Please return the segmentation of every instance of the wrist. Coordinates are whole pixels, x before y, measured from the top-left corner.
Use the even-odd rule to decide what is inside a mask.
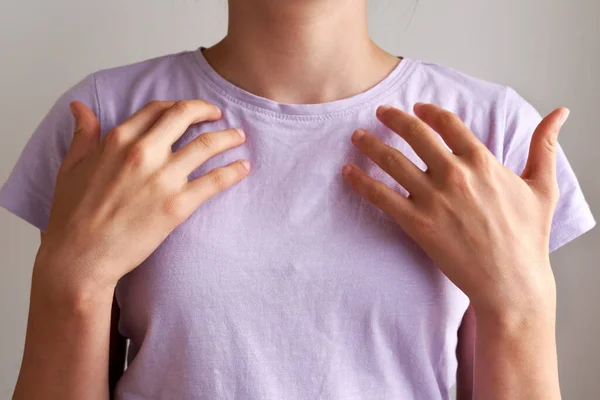
[[[549,260],[538,264],[536,267],[526,266],[512,269],[518,272],[517,276],[506,275],[488,285],[483,285],[480,291],[470,298],[471,304],[475,314],[481,321],[495,325],[505,326],[509,328],[514,325],[524,324],[528,321],[545,321],[554,323],[556,315],[556,286]]]
[[[537,309],[532,308],[526,311],[509,311],[501,313],[491,313],[479,312],[474,309],[476,323],[475,324],[477,335],[479,337],[502,339],[508,340],[515,339],[517,340],[524,339],[529,336],[548,336],[548,334],[555,335],[555,331],[556,321],[555,314],[546,307]]]
[[[102,307],[111,306],[117,282],[90,277],[85,271],[93,270],[96,268],[81,268],[81,264],[76,261],[65,258],[59,262],[49,254],[38,252],[33,269],[31,287],[31,301],[68,312],[82,313]]]
[[[554,334],[556,321],[556,291],[554,283],[542,285],[536,289],[529,288],[529,290],[511,292],[507,291],[505,297],[501,300],[482,302],[473,302],[472,306],[475,315],[477,331],[486,332],[486,335],[490,334],[504,337],[519,336],[531,332],[542,332],[546,333],[550,331]]]
[[[555,316],[550,307],[545,306],[537,307],[533,306],[528,308],[510,309],[496,313],[488,313],[474,309],[475,319],[475,354],[474,397],[488,399],[521,398],[527,399],[531,398],[560,399],[556,344]]]

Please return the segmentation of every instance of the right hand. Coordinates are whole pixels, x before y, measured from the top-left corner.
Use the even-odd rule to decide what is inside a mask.
[[[171,151],[171,146],[192,124],[220,119],[222,113],[216,106],[200,100],[151,102],[122,124],[111,130],[100,141],[100,127],[97,117],[83,103],[75,102],[71,105],[76,122],[76,129],[72,142],[58,173],[54,197],[47,230],[43,237],[34,268],[34,277],[45,286],[50,285],[55,293],[72,294],[94,291],[99,288],[113,290],[118,280],[144,261],[166,238],[175,228],[185,220],[206,200],[243,179],[249,171],[241,160],[213,170],[197,179],[188,180],[189,174],[209,158],[243,143],[246,139],[234,129],[204,133],[176,152]]]

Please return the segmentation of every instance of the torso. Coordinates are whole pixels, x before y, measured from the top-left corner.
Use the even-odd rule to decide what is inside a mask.
[[[192,179],[213,168],[246,157],[253,166],[249,177],[203,204],[186,222],[179,226],[145,262],[119,282],[117,296],[121,310],[119,330],[130,339],[129,366],[117,386],[117,399],[159,398],[164,399],[448,399],[455,380],[457,332],[469,302],[392,219],[355,194],[340,178],[341,166],[352,162],[399,191],[404,190],[350,144],[350,136],[357,127],[365,127],[421,164],[410,148],[394,133],[376,121],[374,110],[380,104],[391,104],[408,111],[416,101],[430,101],[457,110],[492,151],[499,151],[491,140],[497,128],[491,116],[501,87],[474,80],[463,86],[456,72],[405,58],[386,79],[373,88],[354,97],[320,106],[280,105],[236,89],[217,76],[198,50],[96,73],[104,133],[152,99],[203,98],[225,109],[223,120],[192,126],[175,146],[175,151],[203,132],[239,126],[246,131],[247,143],[210,159],[193,173]],[[103,101],[119,82],[119,101]],[[474,89],[488,96],[483,102]]]

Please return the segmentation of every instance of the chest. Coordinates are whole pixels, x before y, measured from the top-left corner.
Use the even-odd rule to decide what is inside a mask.
[[[315,338],[329,337],[349,344],[383,340],[390,349],[408,347],[417,341],[441,344],[449,332],[456,332],[467,304],[465,296],[441,274],[417,244],[389,217],[352,191],[340,176],[341,167],[348,162],[356,164],[372,176],[400,191],[399,185],[355,149],[348,140],[329,140],[277,147],[265,145],[260,138],[249,138],[247,144],[213,158],[194,173],[196,177],[215,167],[242,158],[248,158],[253,165],[251,174],[241,182],[207,201],[186,221],[140,266],[120,281],[117,293],[121,310],[121,332],[138,344],[148,339],[148,332],[164,332],[163,338],[175,329],[180,337],[193,337],[209,346],[222,342],[225,347],[233,335],[258,338],[256,347],[263,348],[284,341],[287,348],[307,354],[314,345]],[[382,133],[385,142],[393,140]],[[312,338],[303,344],[301,337]]]

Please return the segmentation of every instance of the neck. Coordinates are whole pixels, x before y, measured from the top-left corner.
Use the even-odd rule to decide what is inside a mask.
[[[204,52],[206,59],[217,72],[230,82],[250,92],[282,103],[299,104],[311,104],[332,101],[352,96],[368,89],[384,78],[399,62],[398,58],[384,51],[374,44],[368,34],[366,0],[229,0],[229,26],[227,35],[224,39]]]

